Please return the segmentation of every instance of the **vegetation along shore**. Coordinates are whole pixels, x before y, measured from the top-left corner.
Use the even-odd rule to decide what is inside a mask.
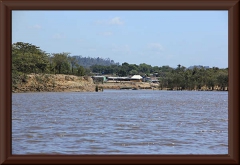
[[[101,91],[105,89],[138,89],[171,90],[228,90],[228,68],[209,67],[199,66],[195,66],[187,68],[183,66],[179,65],[174,68],[167,66],[153,66],[143,63],[138,65],[134,64],[122,63],[121,65],[108,58],[107,59],[99,58],[84,57],[76,55],[71,55],[65,52],[49,54],[42,50],[38,47],[28,43],[19,42],[12,44],[12,92],[50,92],[73,91],[77,92],[96,91]]]

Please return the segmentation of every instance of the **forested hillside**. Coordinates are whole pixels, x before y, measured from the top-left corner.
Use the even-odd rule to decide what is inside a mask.
[[[115,65],[119,65],[119,63],[115,63],[113,59],[112,61],[110,58],[103,59],[105,58],[97,57],[98,58],[87,57],[83,57],[79,55],[80,56],[75,56],[77,55],[73,56],[72,57],[76,59],[78,65],[83,66],[85,68],[89,68],[93,65],[99,65],[106,66]]]

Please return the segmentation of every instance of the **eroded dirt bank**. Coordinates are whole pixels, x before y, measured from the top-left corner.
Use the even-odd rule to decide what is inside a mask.
[[[158,85],[157,84],[153,84],[141,82],[111,82],[95,84],[90,76],[78,76],[59,74],[55,75],[51,74],[31,74],[26,77],[25,81],[18,84],[12,88],[12,92],[20,93],[23,92],[95,92],[96,86],[98,86],[98,88],[105,89],[157,89]]]
[[[26,82],[22,82],[12,89],[13,92],[90,92],[95,91],[95,85],[93,82],[91,77],[85,77],[69,75],[57,74],[58,75],[48,74],[42,74],[44,75],[36,74],[30,74],[32,75],[27,75]]]

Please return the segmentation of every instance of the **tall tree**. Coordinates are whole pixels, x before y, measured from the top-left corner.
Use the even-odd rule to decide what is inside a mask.
[[[228,87],[228,73],[223,71],[222,71],[220,72],[219,72],[216,79],[217,79],[217,85],[219,85],[222,91],[223,90],[224,90],[225,87]]]
[[[64,53],[59,53],[53,54],[53,60],[55,67],[58,71],[59,74],[69,73],[69,68],[70,68],[68,60],[69,53],[62,52]]]
[[[19,72],[28,73],[37,73],[41,72],[43,73],[47,68],[48,63],[49,65],[48,59],[48,55],[38,47],[28,43],[18,42],[13,44],[12,45],[12,69],[15,69],[19,71]]]
[[[72,74],[74,74],[74,68],[77,64],[78,61],[77,61],[76,57],[70,56],[68,56],[68,59],[71,65]]]
[[[84,67],[80,66],[78,66],[77,71],[77,75],[80,76],[84,76],[85,75],[85,71]]]

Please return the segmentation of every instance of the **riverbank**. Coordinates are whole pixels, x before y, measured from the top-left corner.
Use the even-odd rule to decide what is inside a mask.
[[[109,81],[104,83],[97,83],[99,84],[94,83],[91,77],[89,76],[78,76],[59,74],[53,75],[55,74],[29,74],[24,81],[12,87],[12,92],[14,93],[35,92],[94,92],[96,91],[96,87],[101,91],[105,89],[116,89],[114,90],[129,89],[137,90],[141,89],[156,90],[160,90],[159,88],[159,84],[155,83],[143,82],[113,82]],[[199,91],[212,91],[205,87],[202,87]],[[166,88],[160,89],[162,90],[170,90],[171,89]],[[171,90],[178,90],[175,88]]]
[[[185,89],[180,89],[176,87],[172,89],[170,88],[159,88],[159,84],[158,83],[140,82],[105,82],[107,83],[98,84],[96,85],[100,88],[98,89],[109,89],[122,90],[120,89],[139,90],[145,89],[152,90],[161,90],[178,91],[223,91],[219,87],[215,87],[213,90],[208,88],[205,86],[201,87],[201,89],[195,89],[191,90]],[[227,90],[227,88],[225,88],[224,91],[228,91]]]
[[[158,84],[152,84],[145,82],[109,82],[101,84],[95,84],[90,76],[78,76],[59,74],[55,75],[51,74],[31,74],[26,76],[26,80],[25,81],[18,84],[12,88],[12,92],[14,93],[35,92],[95,92],[96,90],[96,85],[100,90],[103,89],[117,89],[115,90],[124,89],[158,89]]]
[[[108,82],[101,84],[95,84],[90,76],[78,76],[59,74],[53,75],[55,74],[28,74],[30,75],[26,75],[26,79],[22,82],[12,87],[12,92],[14,93],[35,92],[94,92],[96,91],[96,87],[97,85],[100,90],[103,89],[152,89],[158,89],[158,84],[151,84],[147,82]]]
[[[26,78],[25,82],[21,82],[21,83],[12,88],[12,92],[16,93],[29,92],[91,92],[95,91],[95,85],[93,82],[91,77],[75,76],[71,75],[57,74],[58,75],[50,74],[31,74],[26,76]]]
[[[108,89],[137,89],[135,90],[140,89],[156,89],[158,88],[158,84],[154,84],[154,85],[147,82],[105,82],[107,83],[99,84],[98,85],[99,88]]]

